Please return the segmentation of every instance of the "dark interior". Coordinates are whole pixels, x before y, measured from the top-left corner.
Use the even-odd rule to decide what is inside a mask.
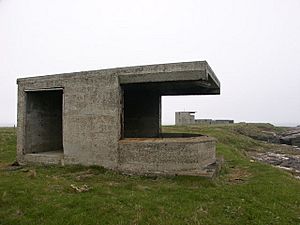
[[[124,118],[123,135],[122,136],[126,138],[135,138],[148,137],[146,138],[155,137],[159,137],[160,133],[160,111],[161,97],[157,93],[147,90],[138,90],[124,89],[124,93],[123,98],[124,105],[123,118]]]
[[[209,92],[211,95],[215,90],[217,94],[218,89],[208,89],[201,84],[196,82],[191,83],[189,82],[182,82],[178,84],[177,82],[156,82],[152,83],[139,83],[122,85],[123,97],[123,112],[121,122],[122,120],[122,138],[145,138],[168,137],[192,137],[200,135],[186,134],[161,134],[161,95],[176,95],[198,94],[202,92],[204,94]]]
[[[26,143],[25,153],[31,153],[54,152],[63,152],[63,145],[62,122],[63,90],[44,90],[42,91],[30,91],[26,92],[26,139],[25,137]]]

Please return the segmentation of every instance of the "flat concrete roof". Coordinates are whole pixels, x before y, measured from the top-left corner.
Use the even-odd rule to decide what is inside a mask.
[[[183,113],[192,114],[197,112],[195,111],[178,111],[175,113]]]
[[[220,82],[206,61],[194,61],[192,62],[186,62],[162,64],[138,66],[117,68],[86,71],[68,73],[22,78],[17,79],[17,83],[33,82],[38,80],[59,79],[71,79],[79,76],[86,77],[118,75],[120,85],[132,88],[150,88],[163,94],[167,95],[190,94],[220,94]]]

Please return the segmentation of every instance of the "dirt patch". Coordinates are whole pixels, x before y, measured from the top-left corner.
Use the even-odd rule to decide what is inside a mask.
[[[0,170],[2,170],[10,166],[10,164],[6,163],[1,163],[0,161]]]
[[[63,177],[71,177],[75,179],[77,181],[82,181],[90,178],[94,176],[95,176],[95,175],[91,169],[86,170],[77,172],[63,174]]]
[[[86,174],[82,174],[75,177],[76,180],[79,181],[85,180],[94,176],[94,174],[92,173],[84,173]]]
[[[247,181],[251,175],[251,173],[245,169],[243,168],[232,168],[231,170],[230,168],[230,173],[227,180],[229,183],[238,184],[243,183]]]
[[[24,167],[18,164],[12,163],[14,164],[8,163],[0,163],[0,170],[9,171],[14,171],[19,170],[23,168]]]

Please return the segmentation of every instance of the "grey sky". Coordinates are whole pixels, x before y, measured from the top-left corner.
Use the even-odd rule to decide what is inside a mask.
[[[178,1],[174,0],[142,1],[53,0],[0,0],[0,11],[0,124],[16,122],[17,89],[16,78],[29,76],[136,65],[201,60],[207,60],[221,82],[221,96],[201,96],[163,97],[163,124],[170,124],[174,122],[174,112],[180,110],[190,110],[197,111],[196,118],[233,119],[240,121],[261,121],[279,124],[300,124],[300,5],[300,0],[262,0]]]

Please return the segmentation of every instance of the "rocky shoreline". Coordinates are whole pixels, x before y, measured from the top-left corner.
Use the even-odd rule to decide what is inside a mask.
[[[287,132],[282,133],[279,137],[279,142],[282,144],[286,144],[294,146],[300,147],[300,127],[295,127],[297,128],[291,128],[286,131]]]
[[[278,153],[267,151],[269,152],[256,152],[252,155],[252,159],[262,162],[270,164],[278,168],[286,170],[292,173],[296,178],[300,179],[300,148],[296,147],[294,147],[294,154],[284,153]]]

